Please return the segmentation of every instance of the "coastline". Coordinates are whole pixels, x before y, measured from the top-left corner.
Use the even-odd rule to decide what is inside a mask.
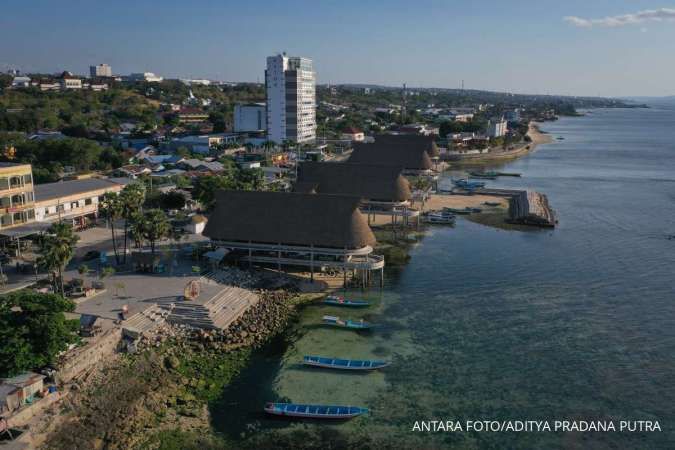
[[[548,144],[553,142],[553,138],[547,133],[540,130],[541,123],[537,122],[530,122],[527,135],[532,141],[526,142],[511,150],[491,152],[487,154],[468,155],[458,159],[447,160],[446,162],[451,165],[460,166],[481,165],[490,164],[498,162],[505,162],[519,158],[528,154],[536,149],[538,145]]]

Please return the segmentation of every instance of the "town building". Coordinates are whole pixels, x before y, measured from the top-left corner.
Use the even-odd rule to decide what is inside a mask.
[[[151,72],[143,72],[141,73],[132,73],[128,76],[128,80],[134,82],[138,81],[153,82],[163,82],[163,77],[157,75]]]
[[[108,192],[119,193],[127,182],[118,179],[90,178],[84,179],[41,184],[35,186],[35,220],[39,222],[53,222],[59,220],[70,220],[75,227],[83,226],[88,218],[95,220],[98,216],[98,206],[103,195]]]
[[[369,279],[371,271],[380,271],[380,277],[384,266],[384,257],[372,254],[376,241],[364,215],[359,210],[360,198],[356,196],[260,191],[218,191],[216,195],[216,205],[203,232],[217,247],[229,250],[229,257],[253,264],[264,264],[277,268],[280,272],[282,267],[308,267],[313,278],[315,272],[326,270],[342,271],[346,285],[348,272],[359,271],[364,275],[362,279]]]
[[[31,86],[31,78],[30,78],[26,76],[15,76],[13,79],[12,84],[12,88],[27,88]]]
[[[268,139],[280,144],[286,140],[299,143],[312,142],[316,139],[316,115],[315,74],[312,64],[312,60],[304,57],[289,57],[284,54],[267,57],[267,68],[265,72],[267,116],[267,127]]]
[[[60,85],[62,90],[78,90],[83,88],[82,81],[79,77],[74,76],[71,72],[64,71],[59,78]]]
[[[90,66],[90,78],[103,77],[112,77],[112,69],[110,65],[106,64],[101,64],[97,65]]]
[[[32,168],[30,164],[19,164],[2,162],[0,165],[0,230],[2,230],[30,222],[35,220],[35,200],[32,173]]]
[[[174,139],[169,144],[170,149],[175,151],[181,147],[184,147],[193,152],[204,154],[216,149],[218,146],[238,143],[241,136],[231,133],[220,133],[218,134],[192,135]]]
[[[178,119],[181,124],[191,124],[205,122],[209,119],[209,114],[203,110],[198,108],[192,107],[182,107],[178,112]]]
[[[486,126],[486,133],[488,137],[492,138],[496,138],[501,137],[506,135],[507,131],[507,121],[502,118],[494,118],[489,120]]]
[[[0,416],[4,416],[7,413],[11,413],[27,403],[32,403],[36,395],[40,394],[44,389],[44,379],[47,378],[43,375],[30,372],[28,372],[12,377],[3,379],[0,385]]]
[[[521,120],[521,116],[520,111],[519,109],[515,109],[513,110],[507,111],[505,114],[505,118],[507,122],[514,123],[522,121]]]
[[[356,128],[350,127],[346,129],[341,133],[341,139],[345,140],[349,140],[355,142],[363,142],[365,138],[365,135],[363,131]]]
[[[267,129],[266,110],[266,103],[248,103],[246,104],[236,104],[234,110],[234,132],[262,132]]]

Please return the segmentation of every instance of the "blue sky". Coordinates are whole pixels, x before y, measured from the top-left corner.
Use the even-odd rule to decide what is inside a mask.
[[[4,4],[0,17],[0,71],[15,66],[27,71],[54,71],[66,69],[86,74],[88,65],[107,61],[116,73],[149,70],[168,77],[201,77],[233,81],[262,81],[266,56],[281,51],[313,58],[319,83],[368,83],[438,87],[457,87],[465,79],[465,87],[525,93],[619,96],[626,95],[675,95],[675,1],[612,0],[482,0],[405,0],[281,1],[175,0],[55,1],[37,0]]]

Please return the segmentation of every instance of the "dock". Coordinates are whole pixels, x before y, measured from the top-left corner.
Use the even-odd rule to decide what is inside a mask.
[[[544,227],[555,227],[557,222],[553,209],[551,208],[546,195],[533,191],[520,191],[519,195],[510,196],[509,203],[509,222],[513,223],[520,224]]]

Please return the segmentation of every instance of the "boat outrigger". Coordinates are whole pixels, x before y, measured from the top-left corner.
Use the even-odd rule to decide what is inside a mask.
[[[348,319],[349,320],[343,320],[338,317],[334,316],[323,316],[323,323],[327,325],[345,328],[356,329],[369,329],[373,326],[369,323],[362,320],[356,321]]]
[[[367,408],[352,406],[322,405],[297,404],[293,403],[274,403],[270,402],[265,405],[265,412],[271,414],[280,416],[315,419],[350,419],[369,412]]]
[[[366,307],[371,306],[369,302],[361,300],[350,300],[340,296],[330,295],[325,298],[323,302],[325,304],[333,306],[350,307]]]
[[[354,360],[314,356],[304,356],[302,364],[315,367],[343,370],[362,371],[374,370],[386,367],[391,363],[385,361],[371,360]]]
[[[483,172],[471,171],[473,172],[469,172],[470,179],[471,178],[496,180],[499,175],[499,173],[495,171],[491,171]]]

